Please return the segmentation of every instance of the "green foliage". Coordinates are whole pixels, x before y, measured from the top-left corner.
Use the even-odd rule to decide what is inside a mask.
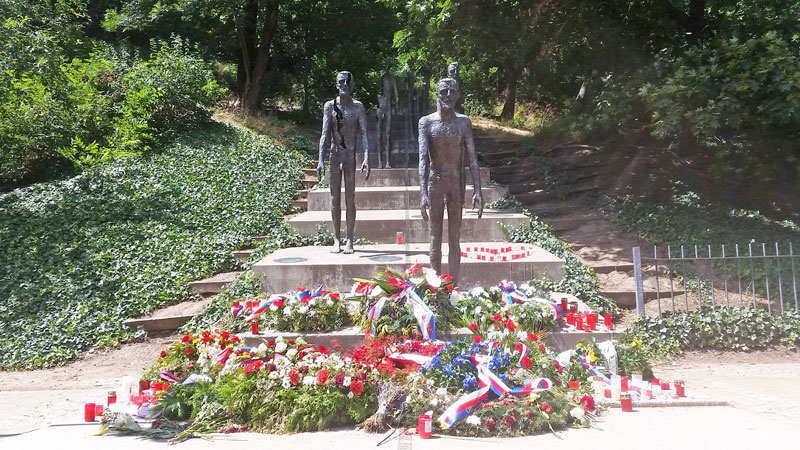
[[[761,308],[752,308],[716,307],[688,313],[668,313],[660,317],[639,317],[625,333],[622,342],[633,342],[637,340],[656,354],[664,356],[684,350],[712,348],[716,349],[745,351],[764,348],[780,343],[792,348],[796,347],[800,333],[800,315],[796,312],[788,312],[783,315],[771,315]]]
[[[136,337],[139,333],[125,329],[121,322],[190,296],[186,282],[234,266],[229,252],[244,240],[276,225],[300,183],[299,155],[289,153],[264,138],[218,125],[170,140],[140,158],[127,158],[87,171],[71,180],[39,184],[0,196],[0,297],[5,300],[0,306],[0,365],[3,369],[42,367],[63,363],[89,347],[111,345]]]

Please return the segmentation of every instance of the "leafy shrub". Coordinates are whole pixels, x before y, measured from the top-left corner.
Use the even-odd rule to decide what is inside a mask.
[[[121,159],[103,166],[92,168],[69,180],[32,185],[0,196],[0,299],[0,369],[41,367],[61,364],[91,346],[112,345],[137,335],[122,325],[123,321],[189,296],[186,282],[235,265],[230,249],[276,225],[299,186],[301,157],[257,136],[218,125],[166,142],[142,157]]]
[[[800,314],[792,311],[783,315],[771,315],[761,308],[716,307],[688,313],[668,313],[660,317],[639,317],[626,333],[627,341],[637,339],[658,354],[666,355],[684,350],[711,348],[725,350],[739,350],[744,351],[768,347],[778,343],[794,348],[800,335]]]

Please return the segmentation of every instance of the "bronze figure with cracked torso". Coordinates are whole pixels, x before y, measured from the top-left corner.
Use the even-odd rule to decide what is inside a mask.
[[[332,204],[331,209],[334,240],[332,252],[337,253],[341,251],[341,183],[344,178],[346,217],[346,236],[344,253],[349,254],[353,253],[353,243],[356,214],[355,201],[355,174],[357,141],[360,137],[364,155],[361,171],[366,171],[366,178],[369,179],[370,171],[368,159],[369,151],[365,109],[362,103],[352,98],[353,78],[351,72],[341,72],[337,75],[336,86],[339,92],[338,97],[325,103],[323,110],[322,133],[319,146],[319,156],[317,170],[320,181],[325,173],[324,161],[326,154],[330,152],[330,169],[329,180]]]
[[[432,268],[441,274],[441,250],[444,214],[445,207],[448,215],[449,272],[457,283],[460,270],[460,235],[464,197],[464,185],[462,179],[464,172],[462,161],[465,156],[468,162],[474,185],[473,208],[478,207],[478,218],[482,217],[483,203],[479,173],[470,119],[454,110],[459,97],[458,84],[454,79],[446,78],[439,81],[436,88],[437,112],[423,117],[419,120],[419,174],[421,186],[421,213],[424,220],[430,220],[431,230],[430,260]]]

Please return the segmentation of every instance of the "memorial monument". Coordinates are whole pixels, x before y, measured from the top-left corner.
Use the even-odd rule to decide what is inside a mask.
[[[390,71],[391,65],[388,59],[383,77],[383,95],[378,95],[377,123],[378,131],[378,168],[391,168],[390,160],[391,144],[392,104],[392,96],[398,104],[399,100],[396,78]]]
[[[467,159],[474,185],[473,208],[478,207],[478,217],[482,218],[483,208],[480,177],[470,119],[454,110],[460,95],[456,79],[444,78],[436,84],[437,111],[419,119],[419,173],[421,193],[421,212],[423,220],[430,221],[431,232],[430,259],[431,266],[437,273],[441,273],[441,250],[444,214],[445,207],[448,215],[449,274],[458,282],[461,255],[460,244],[460,235],[464,197],[464,171],[462,162],[463,158]]]
[[[453,62],[448,64],[447,71],[447,77],[455,80],[459,85],[459,93],[460,91],[459,62]],[[459,113],[463,113],[463,99],[459,94],[459,98],[456,103],[455,110]]]
[[[318,176],[321,181],[325,173],[324,161],[326,153],[330,152],[330,172],[329,176],[334,242],[331,253],[341,252],[340,234],[341,222],[341,183],[343,177],[345,186],[346,227],[345,254],[352,254],[356,215],[355,200],[355,174],[357,143],[359,136],[364,154],[361,172],[366,171],[366,180],[370,176],[369,155],[365,108],[362,103],[352,98],[353,77],[350,72],[345,71],[337,73],[336,86],[340,95],[324,104],[317,171]]]

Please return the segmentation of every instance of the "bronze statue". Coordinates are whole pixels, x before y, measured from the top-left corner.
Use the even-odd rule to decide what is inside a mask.
[[[378,131],[378,168],[391,168],[390,160],[391,144],[392,101],[392,96],[394,96],[396,104],[400,102],[397,88],[396,78],[390,71],[391,66],[389,60],[387,60],[383,80],[383,95],[378,95],[377,123]]]
[[[370,168],[368,160],[369,151],[365,109],[362,103],[352,98],[353,78],[350,72],[345,71],[337,73],[336,86],[339,92],[338,97],[325,103],[323,114],[322,135],[320,141],[317,171],[320,181],[325,173],[324,161],[326,153],[330,149],[330,175],[329,179],[332,202],[331,210],[333,223],[334,243],[332,253],[341,252],[340,237],[341,211],[341,181],[343,176],[345,187],[346,221],[346,237],[344,254],[353,254],[353,241],[356,213],[354,201],[355,195],[355,178],[356,152],[358,132],[361,136],[361,143],[364,154],[361,172],[366,171],[366,179],[370,178]]]
[[[470,119],[454,110],[459,97],[458,84],[453,78],[444,78],[436,85],[437,111],[419,119],[419,175],[421,186],[421,210],[422,218],[427,221],[430,216],[431,230],[430,263],[433,269],[441,274],[441,250],[443,223],[443,214],[446,206],[448,214],[449,274],[458,282],[460,260],[460,233],[464,198],[462,157],[466,156],[474,184],[473,208],[478,207],[478,217],[482,218],[483,204],[479,172]]]
[[[455,80],[460,86],[459,69],[459,62],[453,62],[448,64],[447,69],[447,77]],[[456,112],[460,113],[464,113],[463,106],[463,99],[460,95],[455,107]]]

